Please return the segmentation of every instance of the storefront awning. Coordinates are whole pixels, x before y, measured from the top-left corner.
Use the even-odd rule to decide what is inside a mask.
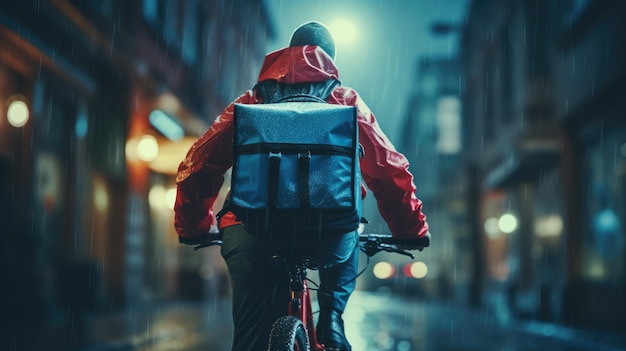
[[[550,140],[548,141],[528,141],[523,144],[501,163],[487,172],[485,178],[483,185],[485,189],[498,189],[510,187],[520,183],[536,181],[542,172],[559,165],[560,156],[560,143],[556,140]]]

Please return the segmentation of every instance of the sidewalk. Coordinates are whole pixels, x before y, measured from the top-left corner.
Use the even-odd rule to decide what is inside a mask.
[[[519,350],[530,351],[626,351],[626,340],[623,335],[606,332],[575,329],[560,325],[533,321],[516,320],[511,318],[501,318],[484,310],[474,310],[457,304],[434,301],[423,302],[391,296],[370,295],[356,292],[349,304],[345,315],[346,331],[354,350],[372,350],[385,351],[390,350],[461,351],[515,351]]]
[[[511,323],[507,327],[511,330],[539,337],[549,338],[561,341],[581,349],[594,350],[610,350],[615,351],[622,350],[626,350],[626,340],[623,336],[613,333],[572,328],[556,324],[547,323],[539,321],[516,321]]]
[[[71,319],[65,322],[53,323],[43,330],[34,329],[7,334],[3,331],[1,350],[10,351],[37,351],[41,350],[64,351],[114,351],[147,350],[229,350],[231,341],[232,329],[230,302],[226,299],[200,302],[166,302],[143,307],[90,315]]]
[[[462,331],[454,333],[441,332],[448,339],[429,349],[436,350],[442,350],[443,344],[451,350],[527,350],[538,351],[542,350],[561,351],[626,351],[626,339],[618,334],[604,331],[594,331],[539,321],[510,319],[502,320],[489,313],[467,309],[462,312],[454,306],[446,307],[441,305],[436,307],[439,315],[447,313],[455,314],[458,322],[464,326]],[[479,345],[474,349],[467,344]]]
[[[174,303],[162,306],[156,306],[150,310],[130,312],[102,317],[94,320],[90,325],[91,335],[88,345],[75,350],[83,351],[152,350],[229,350],[232,331],[230,305],[228,300],[214,300],[213,302],[195,303]]]

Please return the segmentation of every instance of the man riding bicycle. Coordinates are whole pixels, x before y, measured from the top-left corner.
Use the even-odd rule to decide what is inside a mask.
[[[405,157],[398,152],[379,127],[375,117],[354,89],[340,85],[338,70],[334,63],[335,49],[334,40],[326,27],[318,22],[308,22],[297,28],[292,35],[289,47],[267,54],[260,72],[257,85],[239,97],[228,106],[205,133],[191,148],[179,167],[177,177],[177,196],[175,206],[175,227],[181,243],[193,245],[202,242],[216,220],[211,208],[223,183],[223,175],[233,164],[234,104],[262,104],[276,91],[271,88],[278,85],[283,90],[316,94],[330,104],[355,106],[357,115],[359,142],[364,152],[359,164],[363,179],[376,198],[379,210],[394,236],[405,237],[426,236],[429,228],[422,210],[422,203],[415,195],[416,188]],[[304,248],[315,255],[321,265],[318,298],[320,310],[317,327],[318,339],[330,350],[352,350],[345,336],[342,316],[348,300],[355,287],[354,277],[358,274],[358,236],[356,232],[318,237],[300,237],[289,240],[269,240],[253,236],[231,211],[220,214],[217,225],[223,236],[222,254],[227,264],[231,280],[233,304],[234,338],[233,350],[266,350],[272,322],[285,313],[288,290],[284,269],[270,266],[269,255],[280,249],[298,250]],[[364,198],[367,190],[362,186],[361,194]]]

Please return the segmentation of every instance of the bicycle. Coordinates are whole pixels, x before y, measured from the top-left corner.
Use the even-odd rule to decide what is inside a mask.
[[[313,257],[296,255],[287,256],[278,254],[271,258],[274,265],[285,268],[289,276],[291,296],[289,303],[289,311],[287,315],[278,318],[273,324],[269,338],[268,351],[325,351],[325,346],[317,341],[310,291],[308,286],[307,271],[320,269]],[[367,256],[368,260],[365,267],[354,279],[358,278],[367,268],[370,257],[381,251],[396,253],[407,256],[413,259],[414,255],[407,250],[421,250],[430,245],[430,233],[423,237],[409,239],[392,237],[391,235],[371,233],[367,234],[359,234],[359,242],[360,248]],[[195,250],[215,245],[222,246],[222,233],[211,233],[206,243],[195,246]]]

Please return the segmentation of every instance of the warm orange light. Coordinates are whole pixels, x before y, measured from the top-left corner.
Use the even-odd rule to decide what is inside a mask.
[[[148,162],[153,161],[157,157],[159,152],[159,148],[158,143],[155,137],[151,135],[145,135],[140,138],[137,144],[136,153],[138,158],[144,162]]]
[[[403,271],[406,276],[418,279],[423,279],[421,278],[427,277],[426,276],[428,272],[428,266],[423,262],[420,261],[411,263],[405,265]]]
[[[387,262],[379,262],[374,265],[373,270],[372,270],[375,277],[379,279],[388,279],[392,277],[395,273],[395,267],[391,264]]]

